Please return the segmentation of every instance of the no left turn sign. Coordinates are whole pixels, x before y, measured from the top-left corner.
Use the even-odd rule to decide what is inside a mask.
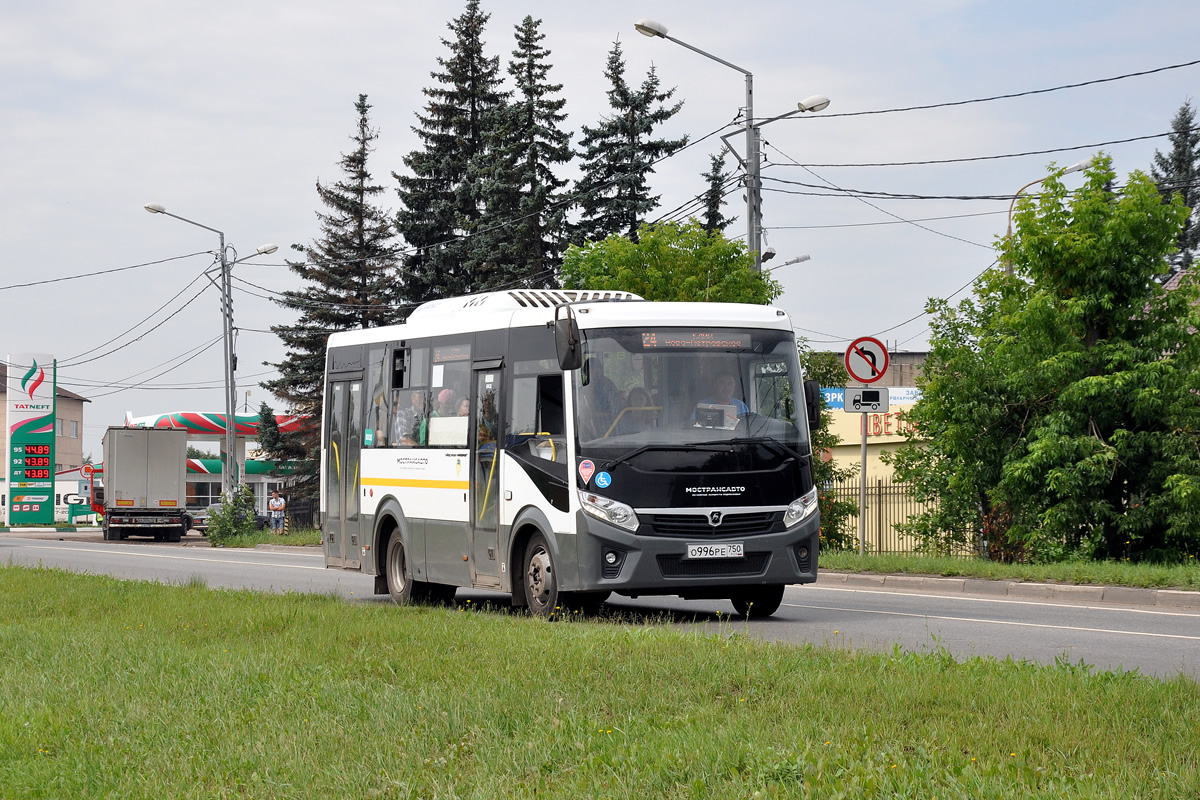
[[[883,344],[873,337],[860,337],[850,344],[845,354],[845,366],[851,379],[863,383],[872,383],[881,379],[886,371],[889,358],[888,353]]]

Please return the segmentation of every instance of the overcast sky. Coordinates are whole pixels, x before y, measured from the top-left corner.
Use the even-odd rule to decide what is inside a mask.
[[[271,241],[281,252],[234,268],[237,277],[276,290],[297,286],[280,258],[289,244],[310,242],[317,235],[315,181],[337,181],[339,154],[349,149],[357,94],[367,93],[380,139],[369,166],[395,210],[392,173],[418,142],[411,130],[452,19],[465,3],[211,1],[202,3],[44,1],[6,4],[0,29],[0,184],[3,255],[0,287],[198,254],[153,266],[28,288],[2,288],[4,351],[50,353],[60,360],[59,384],[94,399],[85,411],[85,451],[100,459],[100,435],[130,411],[136,416],[175,411],[223,411],[221,329],[217,291],[196,278],[212,261],[216,234],[142,210],[149,201],[222,232],[242,257]],[[662,133],[700,138],[731,122],[745,103],[742,75],[676,44],[636,34],[633,22],[648,17],[667,25],[671,35],[753,72],[757,118],[781,115],[815,92],[832,98],[828,110],[764,126],[767,188],[812,191],[783,181],[923,195],[1008,195],[1045,173],[1047,163],[1074,164],[1091,150],[953,164],[898,167],[795,166],[963,158],[1072,147],[1163,133],[1184,100],[1200,96],[1200,65],[1040,95],[929,110],[852,117],[839,114],[968,100],[1107,78],[1200,59],[1200,3],[1186,0],[1127,2],[743,2],[623,0],[584,4],[522,0],[485,0],[487,53],[509,59],[515,25],[527,14],[540,19],[572,128],[595,123],[606,108],[604,64],[614,40],[623,42],[630,82],[639,82],[651,64],[685,106]],[[863,200],[767,192],[763,201],[764,224],[778,264],[805,253],[813,260],[774,272],[787,289],[778,302],[817,347],[843,351],[849,338],[873,333],[903,349],[923,349],[927,339],[922,319],[892,328],[922,312],[926,298],[954,293],[994,260],[993,241],[1005,228],[1007,200]],[[268,328],[294,317],[264,298],[236,292],[239,403],[280,405],[256,385],[284,352]],[[664,214],[701,192],[715,137],[660,164],[652,181]],[[1165,138],[1108,146],[1119,175],[1146,168]],[[739,191],[729,197],[730,235],[745,234],[745,207]],[[118,391],[103,384],[149,380],[148,387]],[[181,367],[154,377],[212,341],[217,342]],[[180,307],[175,316],[134,344],[131,340]],[[125,332],[165,303],[149,323]],[[743,153],[744,136],[729,140]]]

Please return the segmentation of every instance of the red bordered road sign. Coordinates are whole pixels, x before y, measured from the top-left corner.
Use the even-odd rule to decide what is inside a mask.
[[[889,359],[888,353],[884,345],[873,337],[860,337],[850,344],[845,354],[845,366],[851,379],[863,383],[872,383],[881,379],[887,370]]]

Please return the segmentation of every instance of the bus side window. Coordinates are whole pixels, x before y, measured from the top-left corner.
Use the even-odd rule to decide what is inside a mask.
[[[425,446],[428,442],[427,422],[431,405],[427,385],[428,347],[397,348],[393,354],[391,366],[391,406],[389,420],[389,446],[394,447]]]
[[[539,410],[540,431],[554,435],[561,435],[565,433],[563,403],[563,381],[560,374],[538,376],[537,381],[537,406]]]
[[[364,439],[364,446],[378,448],[387,446],[389,442],[389,413],[390,399],[386,381],[385,363],[386,351],[383,346],[370,348],[368,358],[368,370],[367,421]]]

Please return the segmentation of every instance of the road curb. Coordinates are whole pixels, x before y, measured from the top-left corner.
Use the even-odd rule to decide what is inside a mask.
[[[83,533],[93,532],[98,533],[103,529],[99,526],[83,526],[56,528],[44,527],[16,527],[0,526],[0,533],[23,534],[32,534]]]
[[[1174,589],[1156,589],[1116,586],[1044,583],[976,578],[948,578],[932,576],[867,573],[852,573],[820,570],[817,584],[832,585],[880,590],[918,590],[951,595],[955,594],[1026,599],[1061,600],[1079,602],[1099,602],[1123,605],[1150,606],[1186,610],[1192,609],[1200,611],[1200,592]]]

